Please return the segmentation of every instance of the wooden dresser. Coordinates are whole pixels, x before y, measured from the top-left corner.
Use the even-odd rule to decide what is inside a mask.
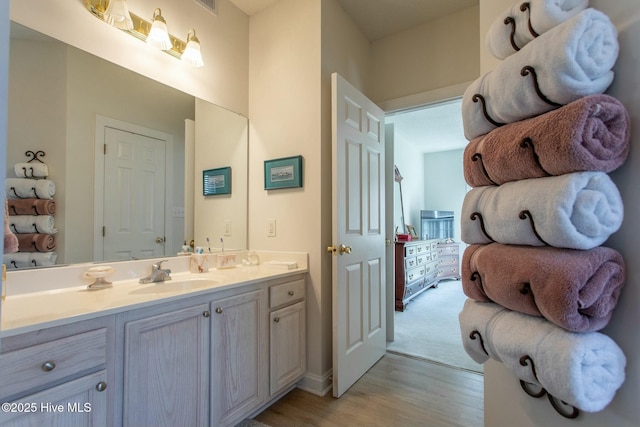
[[[438,261],[437,240],[420,240],[406,242],[400,241],[395,243],[395,309],[398,311],[403,311],[409,301],[429,288],[437,285]]]
[[[437,276],[438,280],[451,279],[459,280],[461,278],[460,273],[460,243],[456,242],[439,242],[437,245],[438,261]]]

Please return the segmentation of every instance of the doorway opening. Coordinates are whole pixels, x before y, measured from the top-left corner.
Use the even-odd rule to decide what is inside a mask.
[[[402,201],[397,183],[395,184],[393,206],[394,229],[400,232],[410,226],[414,227],[419,240],[437,240],[442,243],[457,243],[459,250],[458,260],[453,260],[459,272],[462,255],[465,245],[461,242],[459,224],[462,202],[469,188],[463,177],[463,152],[467,142],[462,128],[461,97],[388,114],[384,121],[393,125],[393,162],[402,175]],[[482,366],[474,362],[463,349],[458,320],[458,315],[466,298],[459,279],[442,275],[436,284],[410,300],[402,311],[396,310],[393,316],[393,341],[388,342],[387,351],[428,360],[457,368],[478,372],[482,372]],[[439,236],[429,236],[429,229],[423,226],[421,212],[426,210],[435,211],[452,211],[454,216],[453,238],[439,240]]]

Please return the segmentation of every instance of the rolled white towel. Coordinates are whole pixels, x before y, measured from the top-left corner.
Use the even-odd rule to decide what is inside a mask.
[[[14,166],[14,171],[17,177],[22,178],[46,178],[48,175],[48,167],[46,164],[38,162],[27,162],[25,163],[16,163]]]
[[[40,199],[52,199],[56,189],[54,181],[43,179],[11,178],[7,178],[5,182],[6,196],[10,199],[37,198]]]
[[[462,116],[465,137],[469,140],[489,132],[499,126],[539,115],[588,95],[603,93],[613,81],[614,74],[612,69],[618,57],[619,47],[616,28],[605,14],[594,9],[587,9],[543,34],[529,43],[517,53],[506,58],[496,68],[477,79],[466,89],[462,103]]]
[[[611,338],[599,332],[577,333],[567,331],[543,319],[508,310],[492,302],[479,302],[467,299],[459,316],[459,320],[464,349],[474,361],[482,364],[490,358],[502,363],[518,378],[524,381],[544,387],[549,394],[585,412],[598,412],[608,405],[625,379],[626,358],[623,352]],[[520,362],[525,355],[530,357],[524,363]]]
[[[57,258],[57,252],[15,252],[17,253],[5,254],[3,260],[8,269],[12,269],[29,268],[51,266],[55,265]]]
[[[50,234],[54,234],[58,231],[55,227],[54,217],[51,215],[9,215],[9,226],[14,233],[31,233]]]
[[[486,47],[493,56],[502,59],[516,52],[539,35],[544,33],[586,9],[589,4],[589,0],[531,0],[525,1],[519,0],[497,17],[490,26],[485,39]],[[513,32],[513,39],[514,47],[511,41],[511,33]]]
[[[609,176],[603,172],[578,172],[558,176],[535,178],[509,182],[499,186],[487,186],[474,188],[465,195],[461,215],[461,239],[468,244],[482,244],[494,241],[503,244],[542,246],[546,245],[563,248],[580,249],[591,249],[604,243],[608,237],[619,229],[622,223],[624,207],[619,191]]]

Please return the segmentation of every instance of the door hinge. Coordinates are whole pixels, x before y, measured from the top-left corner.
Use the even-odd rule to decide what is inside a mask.
[[[106,155],[107,153],[107,144],[103,144],[103,154]]]
[[[105,237],[106,235],[106,228],[104,225],[102,228],[102,237]]]

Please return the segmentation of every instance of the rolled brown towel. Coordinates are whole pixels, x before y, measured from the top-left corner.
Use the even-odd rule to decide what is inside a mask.
[[[8,199],[8,205],[9,215],[54,215],[56,210],[55,200],[45,199],[27,198],[25,199]]]
[[[608,173],[621,166],[629,155],[630,141],[630,122],[629,115],[623,104],[611,96],[603,94],[587,96],[550,112],[525,120],[509,124],[495,129],[487,134],[474,139],[466,146],[463,159],[465,180],[472,187],[491,185],[500,185],[506,182],[539,177],[552,176],[581,171],[600,171]]]
[[[462,261],[462,284],[464,293],[470,298],[479,301],[492,301],[511,310],[534,316],[543,317],[560,327],[573,332],[587,332],[600,330],[606,326],[610,319],[625,281],[625,264],[622,256],[615,250],[601,246],[588,250],[565,249],[550,247],[538,247],[507,245],[494,243],[486,245],[471,245],[465,249]]]
[[[24,234],[16,234],[19,244],[19,252],[49,252],[55,249],[55,235],[32,233],[26,233]]]

